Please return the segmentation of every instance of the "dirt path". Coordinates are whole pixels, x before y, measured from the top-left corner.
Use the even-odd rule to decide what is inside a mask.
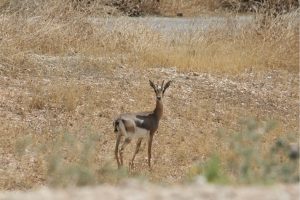
[[[251,200],[255,199],[270,200],[299,200],[299,185],[295,185],[283,186],[283,185],[255,187],[234,187],[210,185],[201,183],[183,186],[171,186],[165,187],[146,183],[142,183],[135,181],[128,181],[118,186],[103,185],[95,187],[71,188],[65,190],[61,189],[50,189],[45,187],[40,189],[26,192],[20,192],[16,191],[12,192],[4,192],[0,193],[0,200],[49,200],[55,199],[58,200],[68,200],[66,199],[79,200],[83,199],[87,200],[106,199],[113,200],[128,199],[133,200],[157,200],[161,199],[166,200],[183,200],[187,199],[210,200]]]
[[[162,33],[167,33],[168,35],[171,33],[177,32],[177,34],[191,30],[197,31],[201,30],[203,31],[208,30],[213,27],[220,28],[227,25],[227,23],[235,23],[236,27],[241,27],[250,23],[254,21],[252,16],[239,16],[231,17],[213,16],[215,17],[209,16],[202,16],[200,17],[188,18],[154,17],[131,18],[127,18],[128,22],[140,23],[150,27]],[[114,24],[120,20],[120,18],[105,18],[107,19],[99,18],[89,18],[90,21],[94,23],[101,23],[105,22],[105,27],[110,28]]]

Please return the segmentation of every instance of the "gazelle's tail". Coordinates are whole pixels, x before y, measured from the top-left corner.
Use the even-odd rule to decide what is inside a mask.
[[[124,120],[120,118],[119,118],[115,120],[114,120],[113,124],[114,128],[114,132],[116,133],[120,132],[119,133],[123,135],[126,133],[126,129],[124,124]]]

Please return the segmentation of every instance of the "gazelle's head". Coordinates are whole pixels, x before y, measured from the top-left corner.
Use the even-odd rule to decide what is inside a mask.
[[[166,90],[170,85],[171,81],[169,81],[165,84],[164,85],[164,80],[163,80],[161,85],[160,86],[158,82],[156,85],[150,80],[149,79],[150,85],[153,88],[156,95],[156,99],[159,101],[161,101],[163,98],[164,94]]]

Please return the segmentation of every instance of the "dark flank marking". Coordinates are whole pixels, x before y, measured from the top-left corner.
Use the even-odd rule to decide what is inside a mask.
[[[142,128],[148,130],[152,132],[152,131],[156,131],[157,130],[159,121],[157,120],[156,116],[152,113],[148,115],[137,115],[136,118],[140,119],[135,121],[137,127]],[[143,122],[138,121],[140,120],[143,120]]]

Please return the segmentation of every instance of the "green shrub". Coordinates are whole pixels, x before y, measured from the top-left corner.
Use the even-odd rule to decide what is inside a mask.
[[[203,163],[199,163],[191,168],[187,175],[188,179],[189,180],[193,181],[199,174],[203,175],[208,182],[215,183],[227,183],[228,179],[224,173],[224,172],[221,165],[220,159],[217,155],[213,155],[207,162]]]

